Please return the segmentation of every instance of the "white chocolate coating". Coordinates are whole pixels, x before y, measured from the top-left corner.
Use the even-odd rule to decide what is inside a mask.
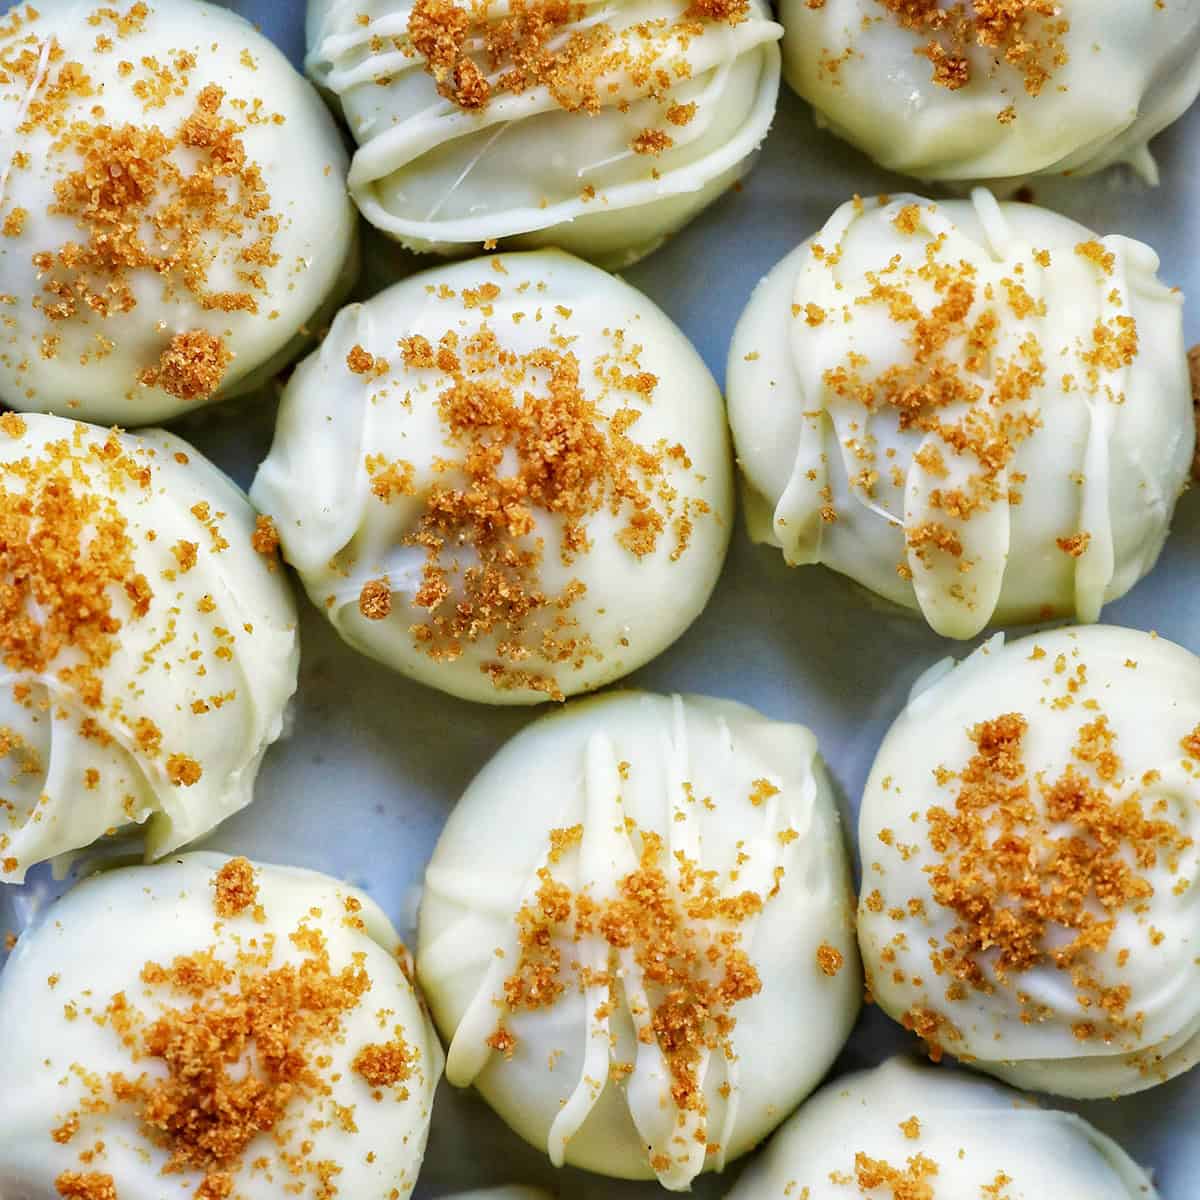
[[[862,985],[854,945],[848,865],[832,790],[811,731],[770,721],[744,706],[721,700],[630,692],[575,703],[523,730],[483,769],[453,812],[427,870],[419,927],[418,973],[436,1021],[448,1043],[447,1078],[458,1087],[472,1084],[515,1131],[562,1162],[618,1178],[656,1178],[670,1190],[685,1190],[703,1169],[719,1169],[758,1142],[820,1079],[847,1038],[859,1008]],[[520,932],[548,877],[608,912],[637,872],[647,833],[661,837],[668,892],[685,902],[688,872],[707,872],[721,898],[757,893],[763,903],[742,922],[698,915],[684,920],[700,954],[718,929],[732,931],[761,981],[761,990],[728,1006],[735,1023],[725,1042],[701,1049],[694,1081],[707,1107],[691,1107],[675,1095],[681,1077],[658,1029],[666,1011],[657,970],[670,954],[671,935],[627,942],[562,921],[550,932],[551,944],[561,949],[563,991],[546,1006],[512,1001],[511,981],[524,971]],[[506,1054],[488,1043],[499,1028],[516,1039]],[[564,843],[551,850],[551,830],[574,832]]]
[[[301,350],[301,329],[352,279],[356,213],[345,192],[346,156],[335,124],[314,90],[277,48],[240,16],[198,0],[151,0],[145,17],[132,16],[135,0],[48,0],[35,6],[41,15],[0,37],[0,58],[23,63],[0,95],[0,288],[6,298],[0,335],[0,395],[9,407],[134,426],[169,419],[208,400],[245,391]],[[179,336],[214,338],[230,358],[204,369],[162,370],[161,359]],[[236,125],[235,146],[204,146],[210,133],[186,125],[216,94],[222,97],[211,117]],[[55,213],[57,189],[75,187],[85,175],[92,183],[90,208],[76,197]],[[63,78],[78,69],[90,83],[72,90]],[[122,169],[95,187],[101,164]]]
[[[309,0],[307,68],[316,82],[338,98],[359,148],[351,165],[350,190],[367,220],[413,249],[449,252],[504,238],[509,249],[553,245],[614,268],[631,264],[706,207],[746,171],[774,116],[779,80],[778,26],[761,0],[750,0],[742,20],[697,20],[685,0],[626,0],[610,5],[580,3],[561,25],[551,19],[551,51],[571,38],[604,40],[593,107],[564,107],[545,83],[535,81],[519,92],[496,90],[481,108],[467,109],[440,94],[408,32],[414,5],[406,0]],[[469,48],[492,86],[512,62],[489,65],[483,56],[482,25],[474,28]],[[658,153],[635,152],[634,141],[647,129],[671,139]],[[498,2],[487,5],[486,27],[494,31],[517,7]],[[577,103],[574,83],[567,83],[568,104]]]
[[[703,608],[721,567],[732,519],[732,470],[720,391],[694,349],[654,303],[613,276],[560,252],[547,251],[471,261],[420,274],[340,313],[320,350],[297,368],[283,397],[274,444],[251,489],[256,505],[276,519],[286,559],[298,570],[311,597],[351,645],[415,679],[460,696],[492,703],[531,703],[602,686],[636,668],[671,644]],[[596,479],[590,439],[601,438],[612,452],[615,437],[655,456],[650,475],[634,470],[641,499],[618,502],[606,479]],[[497,433],[473,414],[472,389],[484,391],[483,409],[502,391],[509,423],[536,407],[525,443],[509,437],[495,465],[468,479],[467,465]],[[521,501],[528,532],[514,519],[454,516],[432,571],[422,531],[445,506],[448,488],[455,510]],[[591,480],[595,505],[578,520],[588,544],[571,552],[569,493]],[[628,540],[639,511],[662,525],[652,547]],[[475,572],[506,571],[510,582],[488,591]],[[535,556],[533,566],[504,568],[498,556],[509,553]],[[358,374],[349,365],[357,346],[377,365]],[[526,618],[504,605],[544,595]],[[452,620],[460,622],[454,634],[420,635]],[[446,413],[447,394],[466,426],[464,434]],[[364,603],[372,588],[384,594],[382,611]],[[428,357],[412,356],[416,338]],[[458,606],[470,597],[469,621]]]
[[[1113,626],[1039,633],[1007,645],[999,634],[953,670],[949,661],[928,672],[883,742],[866,785],[858,828],[865,875],[859,909],[859,936],[872,993],[882,1008],[949,1052],[1019,1085],[1066,1096],[1100,1098],[1142,1090],[1191,1068],[1200,1053],[1200,966],[1197,915],[1200,890],[1200,741],[1200,659],[1162,638]]]
[[[1185,111],[1200,91],[1200,5],[1194,0],[1066,0],[1051,7],[1054,16],[1029,15],[1010,37],[1001,30],[999,45],[981,45],[974,37],[960,50],[948,34],[903,26],[888,0],[827,0],[818,7],[803,0],[782,0],[784,75],[791,87],[815,106],[819,120],[887,168],[924,179],[984,180],[1052,173],[1088,174],[1114,163],[1130,163],[1150,180],[1158,177],[1146,143]],[[937,81],[931,58],[920,52],[935,41],[966,63],[969,79],[958,88]],[[1034,50],[1027,59],[1006,57],[1023,40]]]
[[[6,535],[5,597],[18,578],[34,581],[36,605],[27,587],[1,621],[0,724],[6,761],[0,809],[0,880],[20,882],[31,865],[90,844],[108,831],[132,823],[146,823],[146,854],[155,858],[201,836],[249,802],[261,757],[281,732],[285,707],[295,689],[299,655],[295,607],[283,569],[253,548],[257,518],[242,493],[190,445],[162,430],[124,436],[57,417],[8,415],[0,432],[0,516]],[[77,615],[108,604],[108,633]],[[34,613],[33,633],[20,622],[16,612]],[[22,518],[29,502],[40,514],[31,526]],[[74,527],[81,506],[92,506],[77,532]],[[98,591],[72,589],[94,577]],[[70,501],[57,499],[66,484]]]
[[[1189,471],[1195,436],[1179,294],[1159,283],[1154,252],[1120,235],[1097,239],[1081,225],[1030,204],[1000,204],[980,189],[970,201],[934,203],[914,196],[847,203],[815,236],[781,261],[758,287],[734,332],[727,377],[731,426],[746,486],[747,523],[754,540],[779,547],[790,564],[823,563],[897,605],[918,611],[943,637],[972,638],[988,625],[1069,615],[1088,623],[1152,569]]]
[[[854,1200],[864,1197],[917,1194],[930,1200],[972,1200],[976,1197],[1052,1197],[1056,1200],[1154,1200],[1157,1195],[1147,1176],[1115,1142],[1073,1113],[1044,1109],[1003,1087],[959,1071],[922,1065],[897,1057],[874,1069],[847,1075],[826,1086],[791,1118],[729,1194],[729,1200]],[[921,1191],[902,1191],[906,1184]]]
[[[75,887],[23,936],[0,977],[0,1025],[21,1032],[0,1044],[0,1105],[6,1115],[0,1134],[0,1187],[6,1196],[55,1197],[62,1172],[108,1175],[120,1200],[160,1200],[167,1195],[197,1195],[207,1172],[194,1164],[163,1174],[177,1141],[151,1135],[140,1099],[115,1103],[109,1086],[114,1074],[155,1084],[179,1078],[143,1032],[149,1024],[189,1009],[200,1025],[221,1014],[223,1004],[249,994],[239,979],[194,991],[147,980],[148,962],[169,968],[181,958],[203,961],[205,952],[254,983],[290,969],[303,973],[318,996],[326,972],[344,982],[347,972],[366,972],[368,987],[332,1021],[331,1034],[308,1038],[285,1027],[276,1035],[313,1073],[315,1082],[297,1087],[239,1153],[208,1168],[229,1174],[235,1195],[246,1200],[277,1200],[300,1184],[306,1197],[319,1194],[324,1170],[340,1195],[366,1200],[408,1198],[416,1182],[444,1055],[397,954],[399,938],[384,914],[367,895],[316,872],[272,865],[253,867],[261,920],[252,911],[217,917],[213,877],[230,860],[213,853],[193,853],[164,863],[101,873]],[[369,1046],[404,1045],[408,1070],[402,1084],[366,1079],[356,1061]],[[255,1037],[231,1057],[227,1071],[271,1082],[270,1048]],[[120,995],[135,1015],[132,1045],[125,1045],[109,1006]],[[71,1113],[79,1124],[68,1140],[52,1139],[51,1130],[68,1128]],[[99,1140],[105,1148],[89,1162],[79,1158]],[[298,1017],[317,1003],[298,997],[294,1010]],[[87,1111],[91,1099],[105,1102],[107,1110]],[[206,1091],[202,1078],[195,1083],[197,1102]]]

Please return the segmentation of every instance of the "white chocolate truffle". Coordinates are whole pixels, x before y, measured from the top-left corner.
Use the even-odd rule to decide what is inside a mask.
[[[921,1035],[936,1053],[943,1050],[1023,1087],[1074,1097],[1099,1098],[1144,1090],[1193,1066],[1200,1054],[1200,958],[1196,916],[1200,887],[1200,659],[1164,639],[1137,631],[1102,626],[1042,633],[1005,645],[1000,634],[955,668],[948,660],[925,676],[883,742],[865,787],[859,829],[864,878],[859,907],[859,935],[870,988],[882,1009]]]
[[[427,0],[309,0],[307,68],[316,82],[338,99],[358,145],[349,176],[351,192],[368,221],[413,249],[449,253],[504,238],[508,249],[554,245],[612,267],[628,266],[697,214],[743,175],[773,119],[779,85],[781,29],[762,0],[624,0],[608,5],[538,0],[520,6]]]
[[[146,855],[156,858],[200,836],[250,802],[257,769],[267,747],[281,732],[285,706],[295,689],[299,656],[294,601],[274,554],[275,540],[236,487],[189,444],[161,430],[126,436],[55,416],[0,416],[0,520],[5,554],[0,564],[0,746],[4,780],[0,795],[0,880],[20,882],[33,864],[90,844],[118,826],[146,823]]]
[[[1051,173],[1088,174],[1114,163],[1129,163],[1151,181],[1158,176],[1146,143],[1185,111],[1200,91],[1200,9],[1186,0],[1022,0],[1004,5],[966,4],[964,18],[953,6],[901,4],[898,0],[782,0],[784,75],[791,87],[815,106],[819,120],[887,168],[924,179],[977,180]]]
[[[969,639],[989,625],[1070,616],[1087,623],[1153,569],[1189,471],[1195,437],[1180,295],[1157,280],[1158,259],[1147,246],[1117,235],[1101,239],[1063,216],[1026,204],[1001,204],[979,189],[970,201],[934,203],[911,195],[847,203],[821,231],[781,261],[758,287],[735,331],[728,368],[730,418],[747,492],[747,521],[753,540],[779,547],[790,564],[825,563],[897,605],[918,611],[943,636]]]
[[[411,1194],[423,1156],[434,1092],[443,1067],[443,1053],[409,979],[404,949],[387,918],[367,895],[316,872],[195,852],[153,867],[135,867],[94,875],[52,906],[20,941],[0,977],[0,1026],[8,1031],[0,1046],[0,1189],[6,1196],[90,1200],[160,1200],[167,1196],[272,1200],[289,1195],[401,1200]]]
[[[856,1197],[889,1196],[952,1200],[1051,1197],[1055,1200],[1154,1200],[1158,1196],[1148,1177],[1118,1145],[1076,1114],[1043,1108],[1004,1087],[958,1071],[921,1065],[898,1057],[877,1068],[848,1075],[827,1085],[787,1122],[731,1192],[727,1200],[851,1200]]]
[[[314,91],[277,49],[245,20],[223,9],[195,0],[38,0],[36,17],[20,3],[0,23],[0,125],[7,131],[0,159],[0,395],[7,406],[132,426],[168,419],[210,400],[247,390],[301,350],[301,329],[352,280],[355,214],[344,188],[348,162],[334,122]]]
[[[448,1049],[447,1078],[456,1086],[474,1085],[508,1125],[552,1159],[617,1178],[651,1178],[676,1191],[749,1150],[815,1086],[843,1046],[859,1009],[863,983],[854,944],[850,874],[832,789],[810,730],[769,720],[743,705],[707,698],[621,693],[572,704],[522,731],[485,767],[454,810],[428,867],[419,926],[418,974]]]
[[[558,251],[475,260],[418,275],[340,313],[320,350],[297,368],[283,397],[273,446],[251,489],[256,504],[275,518],[286,559],[298,570],[311,597],[351,645],[407,675],[461,697],[495,703],[531,703],[595,688],[619,678],[665,649],[701,611],[719,575],[732,519],[732,470],[722,401],[717,385],[691,345],[654,303],[615,277]]]

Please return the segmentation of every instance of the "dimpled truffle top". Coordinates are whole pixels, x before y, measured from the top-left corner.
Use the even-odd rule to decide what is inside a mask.
[[[879,1005],[925,1039],[936,1056],[943,1050],[1022,1085],[1069,1096],[1102,1097],[1145,1089],[1192,1066],[1200,1052],[1200,867],[1195,840],[1200,829],[1200,658],[1149,634],[1111,627],[1045,632],[1005,646],[999,635],[952,671],[944,663],[922,682],[885,739],[866,785],[860,816],[860,845],[864,868],[858,930],[871,987]]]
[[[932,1068],[898,1057],[873,1070],[843,1076],[825,1087],[789,1120],[729,1194],[729,1200],[1061,1200],[1155,1200],[1156,1193],[1145,1173],[1113,1142],[1075,1114],[1044,1109],[1015,1092],[963,1072]]]
[[[704,1168],[718,1168],[752,1147],[816,1084],[841,1048],[857,1015],[862,985],[854,945],[848,866],[831,789],[812,734],[801,726],[774,723],[742,705],[705,698],[619,693],[570,705],[524,730],[482,771],[453,812],[427,871],[419,930],[418,973],[438,1025],[450,1043],[446,1077],[459,1087],[473,1083],[510,1126],[551,1158],[617,1178],[657,1178],[667,1188],[684,1191]]]
[[[515,4],[470,0],[310,0],[308,68],[314,79],[338,97],[360,147],[351,167],[350,187],[368,221],[417,249],[442,249],[522,234],[524,245],[554,244],[614,267],[632,262],[715,198],[741,174],[773,118],[779,79],[778,27],[762,0],[519,0]]]
[[[886,167],[925,179],[987,179],[1053,172],[1084,174],[1116,162],[1130,162],[1149,178],[1157,176],[1146,142],[1184,112],[1200,90],[1200,7],[1192,0],[967,0],[782,0],[780,17],[785,26],[784,71],[789,84],[815,106],[821,119]]]
[[[31,865],[86,844],[129,822],[148,822],[147,853],[158,855],[197,837],[249,802],[259,760],[281,729],[284,706],[295,688],[298,659],[294,604],[274,552],[276,541],[232,483],[185,442],[160,430],[125,436],[60,418],[7,413],[0,420],[0,879],[19,882]]]
[[[731,524],[731,469],[721,395],[697,354],[659,308],[616,278],[557,251],[476,260],[418,275],[340,313],[321,349],[297,369],[283,398],[274,445],[251,490],[257,505],[274,517],[286,559],[298,569],[312,598],[353,645],[410,676],[460,696],[497,703],[527,703],[601,686],[637,667],[674,640],[703,607],[719,573]]]
[[[250,384],[254,373],[281,364],[300,327],[317,310],[345,271],[353,239],[353,209],[344,194],[346,159],[335,126],[314,92],[274,46],[238,16],[197,0],[122,0],[114,6],[87,0],[44,0],[34,7],[18,3],[0,22],[0,394],[9,406],[132,425],[158,421]]]
[[[1182,297],[1157,281],[1158,259],[1148,247],[1120,236],[1098,238],[1082,226],[1031,204],[1003,204],[979,189],[970,201],[934,203],[911,195],[847,203],[816,236],[781,261],[756,291],[734,333],[728,372],[730,419],[747,486],[747,518],[753,538],[780,547],[790,564],[824,563],[896,603],[917,610],[943,636],[969,639],[989,624],[1069,615],[1093,622],[1104,603],[1122,595],[1154,566],[1190,467],[1195,435],[1181,316]]]
[[[314,872],[195,852],[164,864],[105,872],[77,886],[21,938],[0,979],[0,1025],[22,1032],[0,1042],[0,1187],[5,1195],[86,1200],[279,1200],[402,1200],[413,1191],[443,1055],[408,977],[407,954],[385,916],[365,894]]]

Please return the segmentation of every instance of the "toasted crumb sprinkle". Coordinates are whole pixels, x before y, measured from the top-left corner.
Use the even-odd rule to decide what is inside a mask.
[[[1177,872],[1179,855],[1193,843],[1170,820],[1145,813],[1139,800],[1118,794],[1124,770],[1115,734],[1102,712],[1079,728],[1071,760],[1057,778],[1041,773],[1031,779],[1022,752],[1029,725],[1022,714],[1008,713],[979,724],[969,732],[976,751],[961,771],[940,773],[940,785],[957,787],[952,809],[935,804],[925,813],[930,846],[939,858],[926,869],[933,901],[952,912],[958,921],[942,945],[930,948],[930,962],[936,974],[950,981],[950,998],[965,999],[965,987],[988,993],[999,986],[1019,986],[1019,975],[1044,964],[1066,973],[1086,1019],[1076,1024],[1077,1037],[1104,1037],[1138,1025],[1140,1015],[1126,1011],[1130,986],[1102,983],[1094,964],[1106,953],[1119,913],[1137,910],[1155,891],[1143,872],[1160,861]],[[907,911],[919,914],[924,900],[913,896]]]
[[[48,56],[52,67],[18,132],[44,128],[56,139],[52,164],[60,169],[49,214],[72,221],[80,233],[60,245],[38,249],[31,255],[42,285],[32,304],[50,325],[80,317],[103,319],[131,311],[139,304],[135,274],[154,278],[166,303],[185,293],[205,309],[225,313],[255,313],[269,286],[262,270],[279,262],[273,241],[280,225],[258,164],[249,159],[240,135],[244,127],[221,115],[227,99],[224,89],[211,84],[196,92],[194,110],[172,131],[151,123],[115,126],[105,122],[103,106],[96,103],[85,117],[82,102],[98,95],[83,66],[54,49]],[[217,389],[232,356],[223,339],[200,329],[177,334],[156,361],[142,364],[136,377],[144,386],[159,386],[188,403],[209,398]],[[149,78],[133,80],[134,64],[122,73],[148,110],[162,106],[166,96],[185,93],[196,57],[180,52],[168,64],[142,59]],[[42,44],[32,35],[18,47],[0,50],[0,66],[9,77],[32,87],[40,68]],[[231,251],[240,265],[235,290],[215,291],[209,280],[216,245]],[[4,232],[15,237],[29,226],[18,209],[5,217]]]
[[[654,553],[669,532],[674,534],[673,561],[687,551],[696,518],[710,511],[703,501],[682,499],[664,478],[671,462],[690,465],[683,446],[643,446],[629,435],[658,386],[657,377],[639,367],[639,347],[627,347],[622,330],[610,332],[612,347],[591,365],[597,391],[629,397],[610,417],[597,406],[584,383],[583,368],[565,335],[554,333],[550,345],[518,355],[506,349],[486,321],[472,333],[450,329],[435,342],[420,334],[400,341],[404,365],[411,370],[436,370],[441,377],[436,403],[444,437],[457,452],[453,459],[439,463],[434,483],[423,496],[423,510],[405,544],[425,552],[420,583],[409,603],[428,616],[409,627],[417,645],[439,662],[459,659],[470,644],[494,637],[495,658],[482,667],[498,689],[530,688],[560,699],[562,694],[549,668],[563,663],[578,667],[599,654],[571,614],[586,590],[577,578],[552,595],[540,583],[545,544],[539,534],[539,514],[548,514],[561,528],[560,558],[565,566],[591,550],[587,519],[604,511],[621,520],[615,535],[618,545],[639,558]],[[412,464],[369,456],[365,463],[373,494],[384,502],[418,493]],[[358,608],[371,620],[388,616],[395,599],[384,581],[375,579],[362,586]],[[501,290],[490,280],[478,289],[465,289],[466,306],[487,314]],[[463,563],[462,547],[472,548],[476,562]]]
[[[1056,72],[1070,61],[1063,41],[1070,28],[1058,0],[973,0],[958,6],[942,6],[938,0],[877,0],[901,26],[929,40],[916,49],[917,54],[928,59],[933,66],[932,79],[938,85],[954,92],[968,86],[973,76],[970,52],[977,47],[1018,73],[1029,96],[1039,96]]]
[[[220,868],[214,877],[215,899],[214,906],[218,916],[226,918],[236,917],[258,902],[258,890],[252,865],[245,857],[231,858]]]
[[[383,620],[390,616],[392,609],[392,593],[386,581],[382,579],[366,581],[360,592],[358,608],[361,614],[368,620]]]
[[[166,763],[167,776],[174,785],[190,787],[195,785],[202,776],[202,769],[199,763],[193,758],[185,754],[176,753],[169,756]]]
[[[68,1170],[61,1173],[55,1178],[54,1185],[57,1193],[66,1200],[119,1200],[112,1175],[95,1172],[82,1173]]]
[[[193,330],[174,335],[155,366],[144,368],[139,374],[139,382],[148,387],[157,386],[186,403],[209,399],[220,387],[227,368],[233,357],[222,339],[203,330]]]
[[[511,1013],[553,1006],[566,990],[573,974],[578,985],[607,984],[611,993],[618,985],[616,974],[588,972],[562,952],[557,942],[599,936],[615,951],[629,950],[643,973],[651,996],[651,1011],[635,1016],[639,1041],[657,1042],[669,1066],[671,1096],[682,1122],[685,1113],[706,1111],[698,1069],[704,1051],[732,1054],[730,1038],[737,1021],[733,1009],[762,990],[758,972],[742,946],[738,926],[761,911],[768,899],[751,890],[732,897],[722,896],[711,874],[677,853],[681,878],[673,885],[662,868],[665,846],[658,835],[629,825],[641,842],[640,865],[618,882],[614,899],[598,903],[587,890],[575,893],[554,878],[549,868],[540,869],[537,896],[517,913],[521,959],[503,985],[503,1007]],[[504,1024],[499,1025],[488,1045],[495,1046]]]
[[[371,1087],[380,1089],[396,1087],[409,1079],[413,1062],[412,1051],[397,1029],[395,1037],[389,1043],[367,1044],[359,1051],[352,1062],[352,1069],[364,1079]],[[407,1099],[407,1091],[402,1089],[399,1099]]]
[[[839,973],[844,964],[844,956],[839,950],[826,942],[822,942],[817,949],[816,955],[817,963],[822,973],[829,977],[834,977]]]
[[[521,94],[543,85],[557,104],[568,112],[598,113],[603,103],[605,79],[620,71],[647,96],[658,96],[673,80],[660,63],[675,39],[702,36],[707,22],[735,24],[747,19],[749,0],[698,0],[675,22],[642,23],[636,40],[615,31],[607,21],[595,21],[586,5],[572,0],[517,0],[498,19],[477,6],[445,0],[416,0],[408,21],[408,37],[442,96],[466,111],[479,111],[498,95]]]
[[[274,521],[270,516],[263,514],[256,514],[255,528],[251,538],[251,544],[254,551],[268,559],[272,570],[276,564],[275,562],[280,546],[280,537]]]

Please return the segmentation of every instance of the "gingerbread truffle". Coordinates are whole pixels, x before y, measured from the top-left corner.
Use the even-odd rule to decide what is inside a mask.
[[[271,43],[242,18],[201,0],[39,0],[36,6],[17,3],[0,22],[0,122],[9,134],[0,173],[0,397],[8,407],[133,426],[168,419],[212,400],[250,389],[302,349],[301,331],[352,277],[355,217],[344,189],[347,160],[335,125],[316,93]]]
[[[1148,1177],[1117,1144],[1075,1114],[1045,1108],[1009,1089],[956,1070],[937,1069],[897,1057],[877,1068],[850,1074],[827,1085],[783,1126],[729,1194],[728,1200],[851,1200],[861,1197],[893,1197],[897,1200],[1001,1200],[1052,1196],[1056,1200],[1156,1200],[1157,1194]]]
[[[763,0],[624,0],[601,7],[547,0],[489,7],[464,0],[381,0],[368,6],[313,0],[308,11],[308,73],[338,102],[359,145],[349,176],[351,192],[368,221],[413,249],[449,253],[503,240],[505,249],[557,246],[615,269],[635,261],[700,212],[744,173],[773,119],[779,83],[779,27]]]
[[[922,1038],[932,1056],[951,1055],[1023,1087],[1072,1097],[1101,1098],[1144,1090],[1190,1068],[1200,1056],[1200,961],[1196,946],[1195,898],[1200,872],[1200,658],[1162,638],[1128,629],[1099,626],[1041,633],[1007,644],[999,634],[956,667],[944,662],[924,676],[881,746],[864,791],[859,828],[863,875],[857,926],[870,989],[881,1008]]]
[[[274,443],[251,489],[256,505],[273,517],[286,559],[296,567],[312,599],[351,645],[414,678],[459,696],[494,703],[530,703],[597,688],[644,664],[678,637],[704,606],[721,568],[732,519],[732,469],[721,397],[715,381],[682,333],[646,297],[611,275],[559,251],[486,258],[422,273],[340,313],[321,348],[296,370],[283,397]]]
[[[0,880],[19,883],[33,864],[84,846],[124,826],[145,824],[147,855],[157,857],[200,836],[249,802],[264,750],[281,734],[285,707],[296,686],[298,655],[295,606],[270,533],[236,486],[186,442],[160,430],[129,436],[53,416],[0,415],[0,645],[5,671],[0,687]]]
[[[753,539],[779,548],[790,565],[823,563],[895,604],[918,612],[944,637],[971,638],[988,625],[1069,616],[1088,623],[1152,569],[1166,537],[1178,496],[1187,482],[1195,438],[1180,294],[1157,280],[1158,257],[1146,246],[1121,236],[1099,237],[1069,219],[1029,204],[1000,204],[982,188],[968,201],[933,202],[913,195],[848,202],[820,231],[781,261],[758,287],[736,328],[728,364],[730,420],[745,481],[747,522]]]
[[[840,1050],[858,1013],[863,984],[854,944],[849,869],[834,798],[813,734],[801,726],[774,722],[741,705],[714,699],[629,692],[576,702],[524,729],[484,768],[454,809],[428,867],[419,925],[418,974],[448,1049],[447,1078],[458,1087],[473,1084],[508,1125],[551,1159],[621,1179],[657,1178],[668,1190],[685,1191],[703,1170],[718,1170],[753,1147],[815,1086]]]
[[[977,180],[1021,177],[1044,173],[1083,175],[1115,163],[1128,163],[1151,181],[1158,177],[1146,143],[1188,109],[1200,90],[1200,11],[1190,4],[1135,0],[976,0],[960,5],[884,0],[782,0],[784,74],[789,84],[815,107],[819,120],[887,168],[924,179]]]
[[[415,1185],[444,1056],[410,981],[407,955],[388,919],[367,895],[318,873],[195,852],[156,866],[116,870],[91,877],[49,908],[20,941],[0,977],[0,1027],[20,1033],[0,1041],[0,1186],[6,1195],[107,1200],[292,1196],[404,1200]]]

